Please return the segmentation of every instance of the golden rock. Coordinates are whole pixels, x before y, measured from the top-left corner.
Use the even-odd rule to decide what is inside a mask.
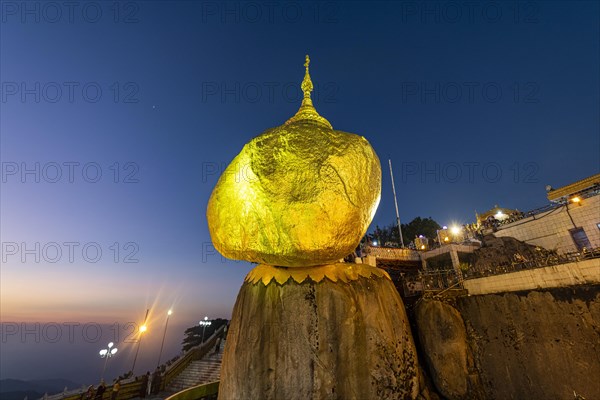
[[[308,70],[309,59],[307,55],[305,78],[302,83],[304,98],[299,111],[283,125],[266,131],[248,143],[222,174],[210,197],[207,209],[208,226],[215,248],[226,257],[277,266],[302,267],[334,263],[354,251],[373,218],[380,199],[381,183],[381,169],[378,157],[366,139],[361,136],[332,129],[331,123],[317,113],[310,98],[312,84]]]

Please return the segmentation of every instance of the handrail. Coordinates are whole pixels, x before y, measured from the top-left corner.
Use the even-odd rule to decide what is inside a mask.
[[[163,390],[168,387],[171,382],[193,361],[200,359],[205,356],[214,345],[215,345],[217,337],[222,334],[226,326],[225,324],[218,329],[205,341],[203,343],[188,350],[185,355],[169,366],[166,371],[162,380],[160,389]]]
[[[121,388],[119,391],[119,399],[124,400],[139,397],[141,389],[142,381],[141,379],[131,378],[121,382]],[[54,395],[41,397],[42,399],[53,400],[76,400],[85,399],[86,394],[85,389],[77,389],[79,390],[65,393],[59,393]],[[112,393],[112,385],[107,386],[102,399],[110,400]]]
[[[216,381],[214,382],[206,383],[189,388],[176,393],[166,398],[166,400],[197,400],[201,398],[218,394],[218,390],[220,381]]]
[[[160,389],[162,392],[174,378],[193,361],[201,358],[208,353],[211,348],[215,345],[217,337],[222,334],[226,326],[224,325],[218,329],[205,341],[201,344],[190,349],[186,353],[167,368],[161,380]],[[118,400],[126,400],[139,397],[142,384],[142,375],[122,380],[118,396]],[[41,399],[52,400],[79,400],[85,397],[85,389],[79,389],[64,393],[60,393],[49,396],[45,396]],[[108,400],[111,398],[113,385],[107,385],[102,400]]]

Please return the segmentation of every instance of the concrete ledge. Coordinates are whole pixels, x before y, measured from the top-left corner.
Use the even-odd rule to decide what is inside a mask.
[[[478,295],[502,292],[506,292],[547,288],[572,286],[586,284],[596,284],[600,283],[600,258],[585,260],[541,268],[532,269],[487,277],[483,278],[464,280],[464,288],[467,289],[470,295]]]

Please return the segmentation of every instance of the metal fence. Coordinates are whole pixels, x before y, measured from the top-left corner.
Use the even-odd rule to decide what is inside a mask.
[[[424,271],[420,274],[422,285],[423,291],[435,291],[447,289],[453,287],[460,287],[460,278],[457,273],[453,268],[449,270],[432,270]]]
[[[480,269],[474,269],[472,266],[467,268],[461,269],[462,279],[467,280],[522,271],[523,270],[548,267],[563,264],[591,259],[600,258],[600,248],[569,253],[559,255],[554,253],[544,257],[529,261],[515,261],[508,263],[501,263]],[[447,270],[429,270],[420,272],[420,279],[422,283],[422,287],[424,291],[436,291],[461,287],[461,278],[455,269]]]
[[[464,279],[473,279],[490,276],[515,272],[529,269],[542,268],[589,259],[600,258],[600,247],[594,249],[578,252],[574,252],[562,254],[553,253],[542,257],[537,257],[531,260],[514,260],[510,262],[499,263],[495,265],[487,265],[483,268],[475,268],[471,266],[461,271]]]

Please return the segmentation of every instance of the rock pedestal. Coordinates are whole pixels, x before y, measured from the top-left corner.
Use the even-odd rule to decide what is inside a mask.
[[[436,387],[443,396],[449,400],[456,400],[470,398],[478,398],[473,394],[468,394],[467,339],[467,334],[463,318],[457,310],[451,306],[440,301],[426,299],[420,302],[416,310],[416,318],[419,329],[420,342],[424,350],[423,354]]]
[[[222,363],[219,399],[288,399],[415,399],[419,392],[419,383],[417,355],[402,301],[392,282],[384,271],[366,265],[341,263],[322,267],[308,268],[278,268],[260,265],[249,274],[240,291],[233,312]]]

